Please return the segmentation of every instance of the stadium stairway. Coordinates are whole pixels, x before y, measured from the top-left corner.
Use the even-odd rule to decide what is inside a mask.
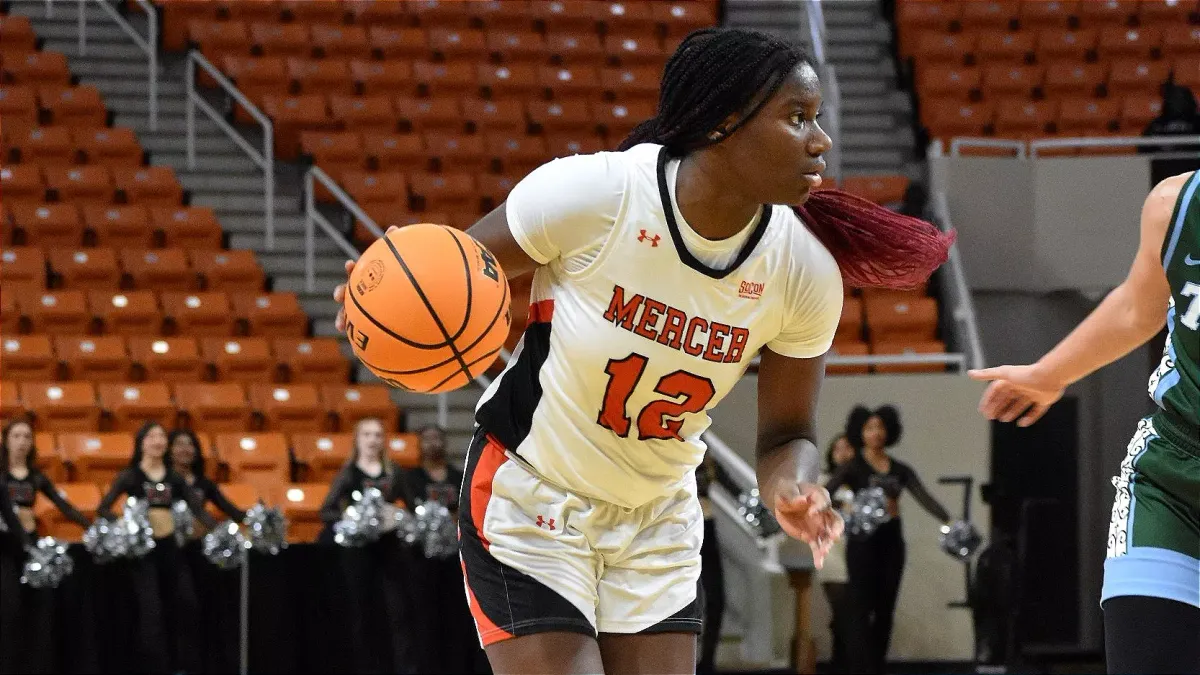
[[[11,4],[10,14],[27,16],[45,48],[66,54],[72,71],[82,82],[98,88],[117,124],[134,130],[154,165],[172,166],[194,205],[212,207],[229,239],[229,248],[254,250],[275,291],[295,291],[312,322],[314,336],[336,336],[333,325],[338,307],[328,294],[343,277],[344,254],[324,234],[317,237],[317,292],[310,294],[304,291],[304,225],[301,166],[286,162],[276,162],[275,226],[276,236],[274,251],[264,248],[263,173],[226,134],[199,110],[196,119],[196,169],[188,169],[187,157],[184,61],[179,55],[160,53],[158,130],[150,131],[146,56],[102,8],[87,2],[87,44],[84,56],[79,55],[77,3],[54,2],[52,16],[46,17],[46,3],[41,0],[19,0]],[[473,409],[482,389],[474,385],[448,395],[447,429],[451,454],[461,455],[467,447],[473,425]],[[393,390],[392,399],[405,409],[409,430],[438,420],[437,398]],[[143,36],[148,33],[146,18],[137,12],[123,16]],[[248,142],[261,148],[261,136],[251,127],[237,126]],[[375,382],[375,377],[358,367],[358,382]],[[343,352],[350,357],[349,344],[342,344]]]
[[[836,71],[842,97],[842,175],[904,174],[912,178],[920,177],[921,170],[914,160],[914,140],[911,128],[911,101],[898,87],[895,62],[890,47],[890,30],[876,3],[859,0],[821,0],[826,26],[827,58]],[[809,36],[807,3],[790,0],[727,0],[726,24],[765,31],[791,39]]]

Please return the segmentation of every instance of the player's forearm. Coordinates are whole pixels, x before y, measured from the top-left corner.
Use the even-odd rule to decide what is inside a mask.
[[[1077,381],[1124,356],[1150,339],[1161,329],[1165,321],[1165,307],[1151,307],[1123,284],[1113,290],[1080,325],[1052,350],[1035,364],[1048,378],[1064,387]]]
[[[794,485],[798,482],[809,483],[817,483],[820,466],[820,453],[811,440],[804,438],[798,438],[776,446],[768,450],[759,452],[756,469],[756,475],[761,499],[769,508],[773,508],[777,491],[781,486]]]

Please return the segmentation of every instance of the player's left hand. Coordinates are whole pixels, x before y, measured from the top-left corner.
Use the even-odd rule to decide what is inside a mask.
[[[774,514],[781,527],[789,536],[809,544],[813,551],[815,566],[822,569],[824,559],[832,545],[843,533],[844,523],[840,515],[832,506],[830,495],[822,485],[809,483],[794,483],[776,492]]]

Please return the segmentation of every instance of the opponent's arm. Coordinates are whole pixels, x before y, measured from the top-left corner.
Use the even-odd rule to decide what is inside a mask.
[[[1169,178],[1155,187],[1145,201],[1142,210],[1139,249],[1126,279],[1104,299],[1084,321],[1052,350],[1032,366],[1005,366],[969,372],[970,376],[979,380],[995,380],[980,402],[980,410],[989,418],[1010,422],[1020,417],[1019,425],[1026,426],[1037,420],[1060,397],[1066,387],[1127,354],[1153,337],[1163,327],[1170,289],[1160,257],[1170,218],[1187,175]]]

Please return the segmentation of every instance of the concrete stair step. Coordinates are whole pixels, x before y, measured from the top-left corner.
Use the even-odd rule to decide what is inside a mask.
[[[858,62],[838,63],[834,64],[838,81],[844,81],[858,79],[895,79],[895,71],[892,62]]]
[[[184,187],[198,193],[205,192],[214,192],[262,195],[264,190],[264,178],[261,171],[256,170],[246,175],[231,175],[214,172],[203,172],[177,171],[177,175]],[[276,182],[275,193],[277,197],[296,197],[296,187]]]
[[[853,3],[837,2],[822,2],[822,9],[827,29],[844,26],[856,27],[868,24],[876,20],[877,16],[874,9],[859,0]]]
[[[873,62],[877,63],[888,57],[889,52],[884,44],[869,43],[853,44],[844,44],[834,43],[828,45],[826,49],[827,58],[837,66],[845,63],[860,62]]]
[[[314,319],[312,322],[313,335],[319,337],[337,337],[341,335],[334,327],[334,319]],[[286,288],[280,288],[278,277],[275,282],[275,290],[293,290]]]
[[[158,152],[153,157],[155,163],[170,166],[178,171],[207,171],[261,175],[261,171],[258,165],[243,154],[233,155],[204,155],[197,153],[195,167],[189,167],[186,153]]]
[[[106,107],[117,114],[125,114],[144,115],[148,114],[149,100],[147,94],[143,93],[135,96],[123,96],[105,95],[104,99]],[[158,113],[161,119],[164,115],[177,116],[186,120],[186,103],[181,93],[178,97],[160,95],[158,102]],[[142,82],[142,86],[146,86],[146,82]],[[198,116],[204,116],[200,112]]]
[[[312,294],[314,295],[306,295],[302,300],[303,305],[309,316],[315,319],[331,319],[335,318],[341,306],[340,304],[335,302],[328,294],[322,295]]]
[[[894,128],[900,124],[895,115],[886,113],[850,113],[843,111],[841,119],[843,132],[850,132],[857,133],[861,131],[874,131]]]
[[[843,148],[855,150],[903,148],[911,148],[914,141],[911,129],[902,128],[889,131],[857,131],[852,134],[846,134],[843,138]]]
[[[305,250],[305,237],[301,234],[283,234],[276,231],[273,251],[267,251],[264,246],[264,236],[261,232],[230,235],[230,247],[236,249],[247,249],[254,250],[263,255],[286,255],[303,257]],[[344,255],[334,242],[325,237],[319,236],[314,239],[314,247],[319,260],[326,258],[344,259]]]
[[[303,271],[296,273],[275,273],[274,278],[274,288],[278,291],[289,291],[299,293],[307,293]],[[341,265],[343,261],[339,257],[337,273],[317,274],[315,278],[316,293],[330,294],[337,285],[345,282],[346,278]],[[332,317],[328,322],[332,327]],[[336,334],[335,331],[328,334]]]
[[[137,97],[144,101],[148,100],[149,85],[147,80],[142,78],[131,79],[127,68],[123,79],[117,76],[87,75],[78,72],[77,68],[72,63],[72,71],[79,75],[83,81],[94,86],[105,96],[106,102],[109,98],[122,97]],[[160,78],[157,84],[159,96],[159,111],[160,115],[171,107],[168,103],[176,103],[183,104],[186,89],[181,82],[170,80],[164,80]],[[182,107],[179,113],[183,113]]]
[[[131,40],[123,43],[111,43],[107,42],[87,43],[83,54],[79,54],[77,38],[69,40],[45,40],[44,49],[50,51],[58,51],[69,57],[85,57],[113,62],[120,61],[141,67],[143,72],[148,59],[147,55],[135,44]]]
[[[76,26],[79,3],[62,0],[54,0],[48,3],[44,0],[17,0],[10,2],[9,13],[28,17],[36,24],[69,23]],[[87,24],[114,25],[110,15],[100,7],[90,2],[86,4],[86,15]],[[144,33],[146,26],[146,18],[138,13],[122,15],[136,29],[141,29]],[[47,16],[47,8],[49,4],[50,16]]]
[[[278,247],[278,240],[275,252],[258,252],[258,258],[263,268],[268,274],[279,275],[285,274],[302,276],[305,272],[305,262],[303,253],[303,240],[300,244],[300,253],[280,251]],[[343,268],[345,257],[340,254],[317,255],[314,262],[316,273],[320,276],[329,276],[340,275],[343,282],[345,278]]]
[[[874,22],[870,25],[844,26],[846,25],[829,26],[827,22],[826,40],[829,45],[836,45],[840,46],[865,44],[886,45],[890,39],[890,33],[885,24]]]
[[[148,132],[137,135],[145,150],[152,152],[179,153],[186,153],[186,137],[175,134],[167,134]],[[196,141],[197,154],[235,154],[241,151],[239,147],[225,135],[203,135],[197,134]]]
[[[473,410],[482,391],[478,386],[473,385],[445,393],[449,406],[452,410]],[[437,397],[424,394],[418,394],[397,389],[393,394],[392,398],[399,404],[414,408],[437,407]]]
[[[233,235],[250,235],[257,238],[261,241],[264,229],[262,213],[253,215],[237,214],[222,215],[220,222],[224,231]],[[274,221],[277,236],[287,234],[303,234],[304,220],[302,215],[276,212]]]
[[[134,82],[146,87],[146,60],[144,56],[140,59],[120,60],[106,60],[103,54],[95,54],[93,49],[89,48],[87,56],[81,57],[75,56],[69,58],[72,73],[92,83],[92,78],[128,78],[135,72],[134,68],[140,69],[139,77]],[[160,86],[168,83],[160,75]],[[181,88],[183,83],[178,83]],[[96,84],[99,89],[101,84]]]
[[[887,94],[891,89],[890,84],[887,80],[881,79],[868,80],[862,79],[840,79],[839,83],[843,98],[858,97],[879,97]]]
[[[263,195],[229,195],[214,193],[193,194],[192,205],[199,206],[212,207],[220,217],[227,213],[248,213],[261,214],[263,210]],[[277,196],[275,200],[275,211],[294,212],[300,210],[300,198],[289,196]]]
[[[72,8],[70,19],[63,19],[55,18],[48,20],[43,17],[38,19],[35,23],[35,30],[38,36],[50,41],[77,41],[78,35],[78,28],[76,16],[77,9]],[[131,38],[105,14],[103,20],[89,21],[86,27],[86,34],[88,46],[95,44],[98,46],[110,43],[127,44],[132,42]]]
[[[182,116],[159,114],[157,133],[170,134],[177,134],[181,139],[187,130],[186,118]],[[127,126],[140,135],[144,133],[151,133],[149,122],[144,111],[139,114],[116,114],[114,126]],[[198,113],[195,122],[196,135],[213,136],[219,135],[226,138],[224,131],[202,113]]]

